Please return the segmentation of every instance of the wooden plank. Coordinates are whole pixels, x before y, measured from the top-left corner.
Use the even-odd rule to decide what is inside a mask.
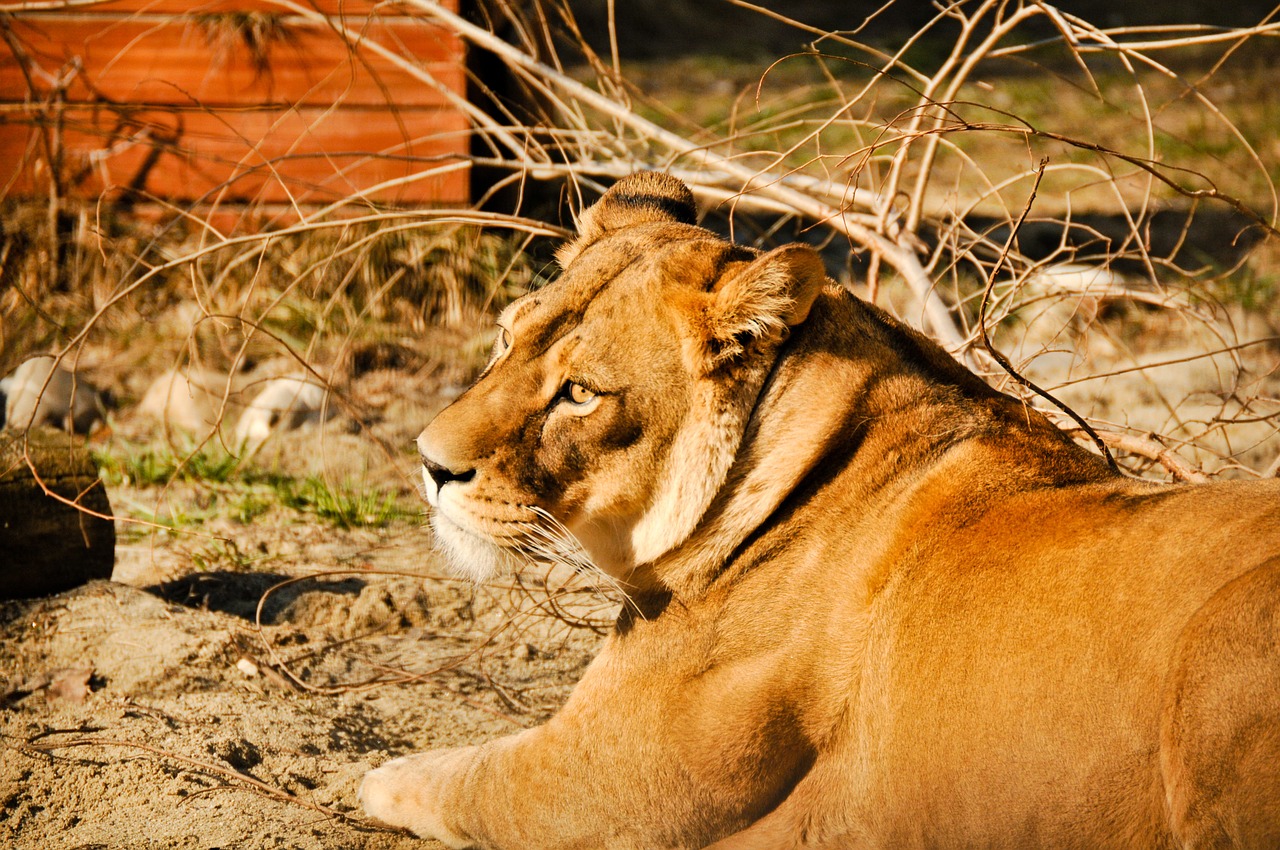
[[[391,15],[422,15],[421,10],[407,4],[374,0],[294,0],[288,4],[271,0],[64,0],[34,0],[29,8],[16,14],[24,17],[71,11],[100,14],[199,15],[234,12],[260,12],[278,14],[292,14],[290,6],[295,5],[334,16]],[[458,0],[440,0],[440,5],[449,11],[458,12]]]
[[[326,26],[291,22],[270,33],[261,51],[255,51],[225,19],[144,21],[137,18],[105,21],[83,16],[42,16],[11,21],[12,32],[29,62],[35,100],[47,98],[59,73],[79,62],[63,97],[70,102],[85,102],[105,99],[113,102],[213,106],[340,103],[346,105],[440,106],[447,102],[443,94],[366,48],[351,52],[347,43]],[[466,88],[461,40],[444,29],[424,23],[374,20],[364,29],[365,39],[395,48],[397,53],[429,71],[443,86],[460,95]],[[21,60],[7,44],[0,46],[0,99],[18,103],[31,96]]]
[[[298,110],[266,110],[233,112],[153,111],[118,113],[105,109],[67,108],[61,133],[50,134],[63,153],[63,179],[74,194],[89,198],[134,187],[157,197],[186,200],[322,203],[352,195],[381,182],[409,176],[464,156],[468,147],[467,123],[459,113],[445,110],[404,110],[395,115],[383,110],[349,108],[330,110],[317,107]],[[0,186],[15,196],[47,192],[49,170],[35,113],[0,115]],[[441,176],[369,194],[369,198],[384,202],[466,203],[469,174],[464,166]]]

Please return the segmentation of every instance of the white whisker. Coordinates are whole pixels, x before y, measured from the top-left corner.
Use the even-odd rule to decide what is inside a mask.
[[[520,551],[536,565],[558,565],[568,567],[577,575],[590,577],[619,597],[639,615],[640,611],[621,582],[594,563],[585,549],[572,532],[553,515],[541,508],[534,506],[529,509],[541,521],[522,524],[527,536]]]

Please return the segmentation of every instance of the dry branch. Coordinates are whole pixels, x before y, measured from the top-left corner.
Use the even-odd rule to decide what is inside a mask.
[[[1142,436],[1103,430],[1096,432],[1102,441],[1109,447],[1136,455],[1158,463],[1169,472],[1175,481],[1197,484],[1206,483],[1211,480],[1203,471],[1164,445],[1153,435]]]

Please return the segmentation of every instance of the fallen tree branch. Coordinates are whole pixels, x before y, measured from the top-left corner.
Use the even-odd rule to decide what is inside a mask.
[[[1155,435],[1144,436],[1103,430],[1095,432],[1106,445],[1112,448],[1148,459],[1157,463],[1167,470],[1175,481],[1194,484],[1207,483],[1213,479],[1198,467],[1161,443]]]

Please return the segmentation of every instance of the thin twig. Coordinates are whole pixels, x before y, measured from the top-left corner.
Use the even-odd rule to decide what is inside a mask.
[[[1155,435],[1142,436],[1103,430],[1093,432],[1092,436],[1096,435],[1110,447],[1157,462],[1171,474],[1175,481],[1198,484],[1206,483],[1213,480],[1199,468],[1182,457],[1159,441]]]
[[[984,290],[979,313],[978,321],[983,347],[1010,376],[1017,382],[1054,405],[1076,422],[1084,432],[1090,436],[1113,472],[1122,474],[1106,443],[1087,421],[1067,405],[1018,372],[1009,361],[992,343],[988,332],[986,316],[990,296],[998,275],[1003,266],[1008,253],[1033,205],[1048,159],[1042,159],[1036,171],[1036,177],[1024,208],[1011,230],[1001,254],[991,271]]]
[[[79,747],[117,747],[144,751],[158,757],[221,776],[271,798],[318,812],[331,819],[340,821],[364,829],[383,831],[395,831],[371,821],[305,800],[290,792],[227,766],[189,757],[157,747],[137,742],[97,737],[86,737],[53,742],[41,743],[27,742],[23,745],[25,749],[46,752]]]

